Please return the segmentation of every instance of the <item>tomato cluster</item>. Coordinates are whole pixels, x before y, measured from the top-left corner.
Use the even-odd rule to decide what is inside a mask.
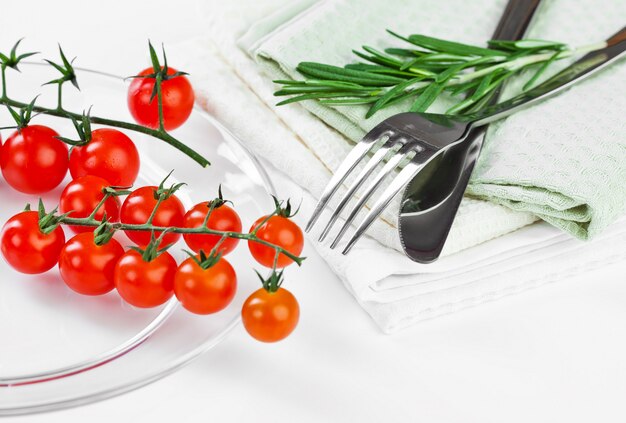
[[[141,187],[129,193],[122,205],[102,178],[87,174],[68,183],[61,196],[61,212],[77,223],[83,223],[90,219],[101,223],[94,231],[94,225],[69,225],[69,229],[78,233],[66,242],[64,230],[55,221],[56,215],[27,210],[15,215],[5,224],[0,237],[0,247],[5,260],[15,269],[23,273],[35,274],[48,271],[58,263],[60,275],[69,288],[83,295],[102,295],[115,288],[124,301],[136,307],[147,308],[159,306],[175,295],[185,309],[197,314],[211,314],[226,308],[235,296],[238,278],[233,267],[224,256],[233,251],[239,242],[238,238],[193,232],[203,227],[223,233],[241,234],[242,224],[238,213],[219,196],[214,200],[197,204],[186,213],[173,188],[151,186]],[[280,286],[282,274],[273,273],[270,282],[250,296],[243,306],[242,317],[246,329],[255,338],[265,342],[281,340],[294,330],[299,317],[299,306],[292,294]],[[257,236],[248,240],[248,249],[259,264],[273,269],[289,265],[294,261],[282,253],[277,255],[274,245],[298,257],[303,247],[303,233],[279,205],[276,211],[257,220],[249,230]],[[167,249],[178,240],[180,233],[147,231],[145,226],[183,230],[187,246],[196,252],[179,265]],[[127,250],[114,238],[109,226],[117,217],[125,233],[138,246]]]
[[[291,219],[290,207],[282,208],[277,200],[275,212],[255,220],[248,234],[242,234],[242,222],[236,210],[222,198],[221,188],[217,198],[197,204],[187,211],[175,193],[179,186],[145,186],[130,190],[139,173],[140,159],[134,143],[127,135],[113,128],[92,129],[83,122],[81,141],[70,150],[62,138],[52,129],[42,125],[32,125],[27,121],[18,122],[18,128],[3,145],[0,138],[0,167],[7,184],[25,194],[40,194],[56,188],[70,171],[72,179],[63,189],[59,202],[59,215],[46,213],[41,202],[39,211],[24,210],[7,221],[0,235],[0,249],[5,260],[17,271],[29,274],[43,273],[58,265],[59,274],[68,287],[80,294],[94,296],[105,294],[115,289],[123,300],[137,308],[159,307],[175,295],[185,309],[197,314],[212,314],[224,309],[232,302],[237,289],[237,272],[225,257],[236,248],[241,238],[247,239],[249,251],[259,264],[272,269],[271,277],[263,280],[263,287],[252,294],[244,304],[242,311],[243,326],[254,338],[266,342],[278,341],[291,333],[298,322],[299,306],[294,296],[282,286],[282,273],[275,271],[293,263],[293,259],[277,251],[281,249],[297,257],[303,249],[303,233]],[[155,68],[144,69],[131,84],[128,93],[129,110],[139,124],[168,131],[182,125],[190,115],[194,100],[193,91],[187,79],[172,68],[161,71],[162,116],[155,100]],[[167,249],[182,238],[193,254],[179,265]],[[113,235],[120,228],[136,246],[125,249]],[[67,242],[61,222],[75,234]]]

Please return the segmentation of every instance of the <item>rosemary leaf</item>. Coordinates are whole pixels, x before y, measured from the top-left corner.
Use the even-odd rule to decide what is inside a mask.
[[[387,62],[388,63],[400,66],[403,64],[403,61],[390,56],[371,47],[366,46],[362,46],[363,50],[382,60]]]
[[[339,81],[329,80],[322,80],[311,79],[303,81],[296,81],[288,80],[283,82],[279,82],[275,81],[273,82],[282,83],[285,85],[296,86],[311,86],[328,87],[332,87],[340,89],[364,88],[363,86],[355,83]]]
[[[387,86],[402,82],[403,79],[387,75],[375,74],[351,69],[347,69],[331,65],[309,62],[303,62],[298,65],[297,70],[306,75],[319,79],[329,79],[337,81],[349,82],[369,86]]]
[[[407,90],[405,93],[398,96],[386,103],[385,107],[388,107],[394,104],[396,104],[406,100],[417,95],[425,90],[427,86],[426,86],[411,90]]]
[[[287,99],[280,102],[275,105],[279,106],[284,105],[301,101],[308,100],[315,100],[319,99],[321,102],[328,98],[342,97],[346,98],[346,93],[326,93],[322,94],[318,93],[313,93],[311,94],[304,94]],[[356,96],[359,94],[349,94],[352,96]],[[364,96],[364,98],[368,98],[370,96]]]
[[[346,69],[350,69],[363,71],[368,72],[386,74],[391,75],[395,75],[401,77],[407,76],[412,78],[416,75],[412,73],[389,68],[383,66],[361,63],[357,63],[353,64],[349,64],[345,66]]]
[[[479,85],[480,81],[481,80],[473,80],[468,82],[456,85],[449,87],[451,95],[456,96],[466,92],[477,87]]]
[[[404,93],[405,90],[416,83],[421,81],[424,78],[415,78],[402,83],[397,85],[391,89],[385,94],[376,101],[368,111],[366,115],[366,119],[370,117],[383,107],[390,101],[396,97]]]
[[[386,48],[384,51],[389,54],[401,57],[418,57],[424,55],[425,53],[421,51],[409,49],[395,48]]]
[[[488,42],[489,47],[493,48],[510,50],[513,51],[531,49],[531,50],[554,49],[561,49],[565,47],[565,44],[551,41],[531,39],[524,39],[522,40],[513,41],[507,40],[492,40]]]
[[[441,93],[445,87],[443,84],[435,83],[431,83],[418,97],[409,110],[411,112],[425,112]]]
[[[450,108],[444,113],[450,115],[456,114],[461,111],[467,108],[476,102],[475,100],[470,97],[468,97]]]
[[[479,64],[484,63],[484,58],[480,58],[461,63],[450,67],[446,71],[442,72],[435,78],[435,82],[439,83],[443,83],[447,81],[463,70],[469,67],[473,67]]]
[[[369,87],[353,88],[349,89],[345,88],[340,90],[335,87],[319,87],[311,86],[313,87],[303,86],[287,86],[276,92],[275,91],[274,96],[281,96],[298,94],[313,93],[330,93],[340,91],[345,92],[347,96],[350,92],[367,92],[372,91],[373,87]]]
[[[531,79],[527,81],[523,87],[523,90],[527,90],[531,88],[538,79],[546,70],[549,66],[551,64],[556,60],[560,52],[560,51],[554,53],[550,59],[542,64],[531,78]]]
[[[371,97],[369,98],[356,98],[334,99],[322,99],[318,102],[321,104],[333,106],[347,106],[365,104],[369,104],[374,102],[378,99]]]
[[[498,70],[487,75],[480,80],[480,83],[473,94],[470,97],[471,100],[476,101],[479,99],[491,89],[492,89],[491,84],[494,78],[503,72],[506,72],[503,70]]]
[[[444,53],[431,53],[423,55],[419,58],[419,61],[428,62],[443,62],[452,63],[463,62],[468,60],[468,56],[459,55]]]
[[[404,71],[414,66],[418,63],[420,59],[418,58],[413,58],[415,59],[405,61],[400,67],[399,70]]]
[[[484,108],[484,107],[488,106],[491,100],[496,94],[498,91],[494,89],[494,90],[490,91],[478,101],[474,103],[474,105],[468,109],[463,111],[466,113],[472,113],[477,112]]]
[[[394,68],[398,68],[403,63],[400,61],[389,61],[382,57],[373,55],[371,56],[368,55],[356,50],[352,50],[354,54],[369,62],[384,66],[388,66]]]
[[[449,41],[427,36],[418,34],[413,34],[408,37],[409,42],[421,47],[436,51],[465,56],[505,56],[509,54],[502,51],[479,47],[456,42]]]

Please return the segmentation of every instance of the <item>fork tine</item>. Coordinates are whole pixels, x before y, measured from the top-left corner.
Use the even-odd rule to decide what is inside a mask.
[[[362,208],[384,180],[401,162],[406,156],[408,154],[416,148],[415,143],[407,143],[401,147],[399,151],[389,160],[368,187],[352,210],[330,246],[331,250],[335,248]]]
[[[354,245],[382,212],[396,195],[405,187],[423,166],[417,163],[412,160],[398,175],[386,189],[363,220],[358,226],[342,252],[344,256],[351,250]]]
[[[399,192],[416,176],[423,167],[441,152],[433,152],[428,150],[418,154],[407,164],[393,181],[389,185],[382,194],[362,221],[357,227],[353,235],[348,242],[341,254],[347,255],[354,245]]]
[[[384,125],[377,125],[353,148],[335,172],[325,189],[312,214],[306,226],[305,231],[309,232],[319,218],[323,210],[326,206],[330,199],[335,193],[339,187],[357,165],[367,154],[371,149],[388,131]]]
[[[360,188],[369,176],[384,159],[391,149],[404,140],[399,138],[391,139],[387,143],[377,150],[373,157],[371,158],[344,195],[340,202],[334,210],[328,222],[322,232],[319,238],[319,242],[322,242],[326,237],[334,225],[343,210],[352,198],[353,194]]]

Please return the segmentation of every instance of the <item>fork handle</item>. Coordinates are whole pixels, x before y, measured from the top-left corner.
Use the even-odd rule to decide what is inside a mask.
[[[590,76],[623,56],[626,51],[626,26],[606,40],[606,47],[589,53],[571,66],[562,71],[538,86],[506,101],[486,108],[479,112],[466,116],[472,123],[473,127],[481,126],[506,117],[520,110],[533,105],[547,98],[563,91],[579,81]]]

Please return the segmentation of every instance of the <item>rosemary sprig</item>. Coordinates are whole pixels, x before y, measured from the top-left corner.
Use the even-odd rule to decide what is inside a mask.
[[[209,166],[210,162],[200,154],[168,133],[163,126],[163,118],[161,82],[174,75],[164,76],[167,71],[167,60],[163,50],[163,57],[164,65],[162,69],[155,51],[149,42],[149,49],[152,64],[155,70],[154,75],[146,76],[155,78],[155,88],[159,109],[159,127],[154,129],[133,123],[115,120],[97,116],[87,115],[88,120],[94,124],[99,124],[128,130],[152,136],[165,142],[184,153],[203,167]],[[62,88],[65,83],[69,82],[78,89],[79,87],[72,61],[68,60],[61,47],[59,45],[61,64],[49,60],[45,61],[61,74],[59,78],[45,83],[44,85],[57,85],[57,107],[46,107],[37,105],[31,107],[31,111],[61,118],[69,119],[75,121],[83,121],[83,113],[77,113],[64,109],[62,103]],[[29,104],[9,97],[7,91],[7,79],[6,72],[8,68],[19,70],[18,65],[24,59],[38,53],[25,53],[18,56],[17,49],[21,41],[19,40],[8,55],[0,53],[0,72],[2,92],[0,96],[0,105],[24,109],[28,108]]]
[[[361,51],[353,51],[362,61],[340,67],[332,65],[312,62],[300,62],[296,69],[306,78],[302,80],[281,80],[273,81],[283,87],[275,92],[275,96],[293,96],[277,104],[282,105],[305,100],[317,100],[322,104],[334,106],[347,106],[361,104],[370,105],[366,117],[370,117],[380,110],[401,101],[412,100],[409,111],[425,112],[441,94],[446,93],[452,96],[461,96],[468,92],[473,92],[470,96],[461,99],[445,113],[452,114],[476,111],[488,103],[488,99],[510,78],[531,67],[537,68],[534,74],[524,86],[524,90],[531,88],[554,61],[603,48],[607,45],[602,42],[572,49],[563,43],[541,40],[526,39],[517,41],[490,40],[485,48],[416,34],[405,37],[388,30],[389,34],[409,44],[408,48],[391,47],[381,51],[365,45]]]

